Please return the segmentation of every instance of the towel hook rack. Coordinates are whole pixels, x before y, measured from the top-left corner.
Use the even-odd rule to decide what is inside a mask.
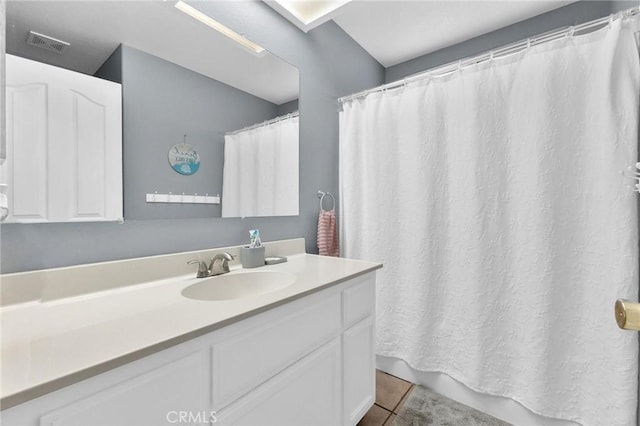
[[[326,196],[330,197],[332,201],[332,207],[327,210],[331,210],[335,209],[335,199],[333,195],[329,192],[325,192],[320,190],[317,191],[317,196],[320,200],[320,210],[324,210],[323,207],[323,201],[325,197]]]

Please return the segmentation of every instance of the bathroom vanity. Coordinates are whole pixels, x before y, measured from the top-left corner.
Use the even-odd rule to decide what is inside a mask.
[[[244,282],[241,274],[258,281],[261,273],[294,277],[288,285],[227,296],[227,300],[199,300],[183,296],[182,291],[199,282],[187,260],[208,258],[223,250],[235,255],[240,247],[168,255],[2,276],[2,406],[1,419],[3,425],[135,425],[190,424],[267,425],[355,425],[375,401],[374,323],[375,271],[381,264],[304,254],[304,239],[267,244],[267,255],[287,256],[289,262],[247,270],[240,269],[237,258],[232,263],[229,284]]]

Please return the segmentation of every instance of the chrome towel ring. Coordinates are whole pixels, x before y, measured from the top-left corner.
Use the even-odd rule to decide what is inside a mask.
[[[332,206],[329,210],[329,211],[335,209],[335,199],[333,195],[329,192],[326,192],[319,190],[317,192],[317,197],[320,198],[320,210],[325,210],[323,207],[323,201],[325,197],[326,196],[330,197],[330,198],[332,202]]]

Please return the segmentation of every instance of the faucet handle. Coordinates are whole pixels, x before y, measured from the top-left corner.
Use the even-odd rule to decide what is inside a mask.
[[[210,276],[210,271],[207,265],[204,261],[200,260],[191,260],[186,263],[191,264],[195,264],[197,263],[199,265],[197,274],[197,278],[201,278]]]

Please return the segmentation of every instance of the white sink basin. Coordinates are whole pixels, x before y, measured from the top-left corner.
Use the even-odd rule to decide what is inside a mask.
[[[250,297],[278,290],[292,284],[296,279],[295,275],[286,272],[274,271],[258,271],[254,272],[232,273],[201,279],[196,283],[184,289],[181,293],[184,297],[199,300],[226,300]]]

